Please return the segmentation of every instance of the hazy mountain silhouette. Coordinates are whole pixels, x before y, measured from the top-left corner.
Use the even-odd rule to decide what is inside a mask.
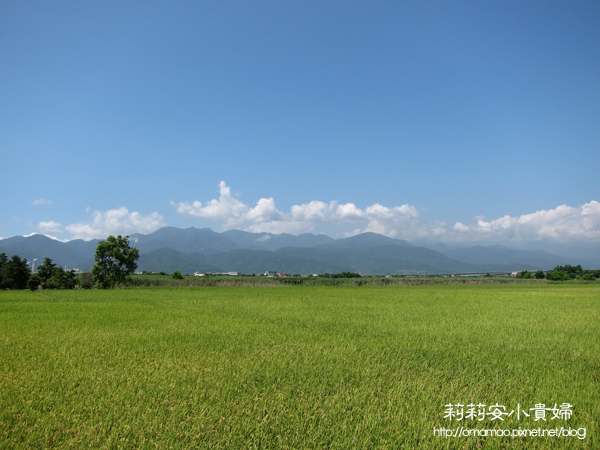
[[[440,244],[433,249],[373,233],[365,233],[342,239],[307,233],[296,236],[288,234],[254,233],[232,230],[221,233],[208,229],[164,227],[151,234],[131,234],[129,243],[140,250],[138,270],[170,273],[177,269],[184,273],[205,272],[223,272],[262,273],[267,270],[302,274],[350,271],[369,274],[454,273],[550,269],[558,265],[579,263],[571,259],[536,250],[517,250],[502,246],[455,248]],[[63,242],[40,235],[34,235],[27,237],[16,237],[0,240],[0,251],[10,256],[16,254],[30,261],[37,258],[36,265],[41,264],[46,256],[59,265],[71,269],[90,270],[94,262],[94,253],[98,240],[87,241],[77,240]]]

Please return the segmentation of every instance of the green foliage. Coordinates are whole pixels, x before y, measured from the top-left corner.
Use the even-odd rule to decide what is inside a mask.
[[[596,270],[584,270],[581,265],[574,266],[570,265],[563,266],[556,266],[552,271],[547,274],[546,278],[551,281],[567,281],[571,280],[594,281],[600,277],[600,271]]]
[[[528,270],[527,270],[520,272],[517,276],[517,278],[526,279],[533,279],[534,277],[532,273]]]
[[[56,268],[56,265],[50,258],[46,257],[42,264],[38,265],[37,269],[37,273],[41,281],[42,287],[45,287],[45,283],[52,277],[54,269]]]
[[[554,270],[566,272],[570,278],[574,279],[583,274],[583,270],[581,265],[574,266],[568,265],[564,265],[566,266],[557,266]]]
[[[89,272],[83,272],[78,275],[78,284],[80,288],[85,289],[91,289],[93,286],[93,278],[91,273]]]
[[[340,272],[342,273],[331,274],[327,273],[322,275],[321,276],[325,278],[363,278],[361,277],[363,276],[358,273],[350,272]]]
[[[41,279],[37,273],[33,273],[30,277],[28,281],[28,287],[31,291],[35,291],[36,290],[40,287],[41,283]]]
[[[537,279],[544,279],[546,275],[545,275],[544,271],[540,270],[539,270],[535,273],[534,277]]]
[[[178,280],[182,280],[184,278],[183,276],[179,270],[175,270],[172,275],[172,278]]]
[[[570,280],[569,274],[566,272],[567,271],[554,269],[554,270],[548,273],[546,277],[548,280],[553,281],[565,281]]]
[[[77,277],[74,271],[66,271],[56,265],[50,258],[46,257],[43,263],[38,267],[37,274],[43,289],[73,289],[77,283]]]
[[[0,289],[27,289],[30,275],[30,270],[25,259],[21,259],[19,256],[15,255],[9,260],[4,253],[0,253]]]
[[[118,283],[124,282],[135,270],[138,267],[136,262],[139,257],[139,251],[129,246],[128,236],[124,237],[120,235],[116,237],[111,235],[104,241],[99,241],[95,254],[95,259],[96,263],[92,270],[93,279],[96,286],[103,289],[112,288]]]

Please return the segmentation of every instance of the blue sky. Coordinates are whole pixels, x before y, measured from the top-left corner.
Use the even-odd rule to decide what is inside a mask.
[[[80,2],[0,2],[0,174],[5,192],[0,199],[0,237],[40,233],[63,239],[102,238],[110,234],[149,233],[162,226],[236,228],[252,231],[325,233],[337,238],[369,230],[404,239],[426,239],[443,242],[600,242],[600,5],[597,1],[413,2],[268,1]]]

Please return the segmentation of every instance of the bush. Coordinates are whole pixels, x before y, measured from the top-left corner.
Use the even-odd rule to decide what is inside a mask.
[[[172,275],[172,278],[175,279],[180,280],[184,278],[180,271],[179,270],[175,270]]]
[[[532,273],[528,270],[527,270],[520,272],[517,276],[517,278],[524,279],[533,279],[534,277]]]
[[[558,270],[556,269],[547,274],[547,279],[551,281],[565,281],[570,280],[570,277],[568,273],[564,270]]]
[[[89,272],[83,272],[85,273],[80,273],[78,279],[78,284],[80,288],[87,289],[91,289],[93,286],[93,278],[91,273]]]
[[[35,291],[36,290],[40,287],[41,283],[41,279],[37,273],[31,275],[28,281],[28,287],[31,291]]]

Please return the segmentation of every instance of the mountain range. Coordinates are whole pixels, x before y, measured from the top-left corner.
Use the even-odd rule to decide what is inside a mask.
[[[183,273],[206,272],[238,272],[247,274],[262,273],[268,270],[297,274],[356,272],[363,274],[419,274],[508,272],[520,270],[548,270],[558,265],[573,264],[597,264],[598,261],[580,261],[539,250],[522,250],[501,246],[452,247],[445,244],[419,245],[373,233],[365,233],[341,239],[307,233],[299,235],[260,233],[231,230],[220,233],[208,229],[164,227],[151,234],[132,234],[129,238],[131,246],[139,249],[138,271],[170,273],[177,269]],[[9,256],[16,254],[39,265],[46,256],[62,267],[88,272],[94,264],[94,253],[99,240],[62,242],[42,235],[32,235],[27,237],[18,236],[0,240],[0,251]]]

